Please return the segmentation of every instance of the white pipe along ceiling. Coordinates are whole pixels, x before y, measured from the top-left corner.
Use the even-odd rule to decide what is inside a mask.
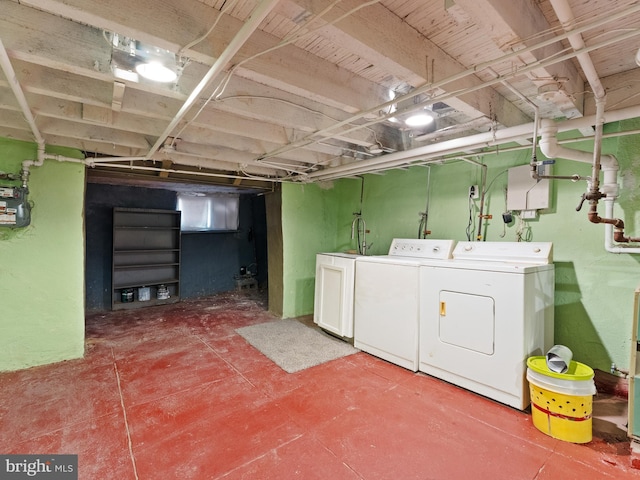
[[[546,157],[592,163],[584,199],[589,205],[588,220],[605,224],[605,248],[612,253],[640,253],[636,238],[624,236],[624,222],[613,217],[615,200],[619,196],[617,159],[601,152],[604,123],[640,117],[640,69],[635,61],[640,43],[640,2],[625,0],[554,0],[498,2],[494,0],[456,0],[451,2],[324,0],[170,0],[166,2],[114,0],[28,0],[4,2],[0,28],[0,63],[7,82],[0,81],[0,136],[38,143],[37,159],[23,162],[23,182],[27,181],[29,169],[47,160],[84,162],[91,177],[126,175],[144,182],[172,180],[186,182],[196,177],[216,185],[266,190],[281,182],[320,182],[450,159],[454,157],[494,153],[494,148],[514,143],[532,148],[532,175],[537,148]],[[171,58],[163,66],[176,72],[168,84],[139,77],[136,53],[149,45]],[[594,141],[592,154],[559,145],[557,132],[568,132]],[[45,145],[63,146],[85,151],[85,161],[46,154]],[[413,113],[426,113],[435,119],[431,126],[410,127],[403,122]],[[604,219],[596,212],[600,199],[605,203]],[[605,173],[600,189],[600,169]],[[116,12],[128,11],[127,19]]]

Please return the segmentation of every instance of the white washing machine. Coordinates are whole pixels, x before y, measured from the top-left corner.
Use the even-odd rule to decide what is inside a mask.
[[[343,253],[318,253],[316,257],[316,269],[314,307],[314,322],[323,329],[332,334],[345,339],[353,339],[354,323],[354,299],[355,277],[355,262],[359,255]]]
[[[526,359],[534,355],[544,355],[553,345],[554,313],[554,269],[551,243],[477,242],[460,242],[455,248],[452,261],[421,266],[422,289],[421,293],[420,354],[419,370],[523,411],[530,404],[526,373]]]
[[[443,260],[450,258],[455,242],[451,240],[411,239],[393,239],[388,255],[359,257],[356,261],[354,346],[364,351],[400,366],[414,371],[418,370],[418,344],[420,285],[420,265],[431,259]]]

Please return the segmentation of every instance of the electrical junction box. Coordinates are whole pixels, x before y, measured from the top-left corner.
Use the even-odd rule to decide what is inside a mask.
[[[543,179],[537,180],[531,177],[531,168],[529,164],[508,169],[507,205],[507,210],[524,211],[532,211],[550,208],[550,193],[551,191],[549,179]],[[538,165],[538,175],[551,175],[551,165]],[[535,218],[535,213],[533,213],[533,218]]]
[[[30,214],[31,208],[28,202],[28,188],[24,187],[14,187],[0,186],[0,226],[21,227],[27,227],[30,223]]]

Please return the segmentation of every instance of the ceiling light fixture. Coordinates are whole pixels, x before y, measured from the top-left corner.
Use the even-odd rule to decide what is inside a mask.
[[[137,46],[136,55],[139,60],[135,68],[140,75],[149,80],[164,83],[169,83],[174,81],[178,78],[175,56],[172,52],[158,47],[150,46],[137,42]]]
[[[112,46],[111,66],[116,77],[135,82],[139,81],[139,76],[151,81],[162,83],[168,83],[175,82],[179,75],[179,71],[175,55],[170,51],[141,42],[132,38],[113,33],[109,39]]]
[[[376,144],[374,145],[373,145],[366,147],[367,152],[374,155],[383,153],[385,151],[384,150],[380,144]]]
[[[137,64],[135,68],[137,73],[143,77],[149,80],[165,83],[174,82],[177,78],[177,73],[161,63],[156,61],[149,61],[151,62]]]
[[[434,122],[434,117],[428,113],[424,112],[421,112],[416,114],[412,115],[405,120],[405,125],[412,127],[419,127],[428,125]]]

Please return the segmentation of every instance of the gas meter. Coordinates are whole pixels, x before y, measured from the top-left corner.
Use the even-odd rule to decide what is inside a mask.
[[[21,227],[27,227],[30,223],[30,215],[31,207],[28,202],[28,187],[0,186],[0,226]]]

